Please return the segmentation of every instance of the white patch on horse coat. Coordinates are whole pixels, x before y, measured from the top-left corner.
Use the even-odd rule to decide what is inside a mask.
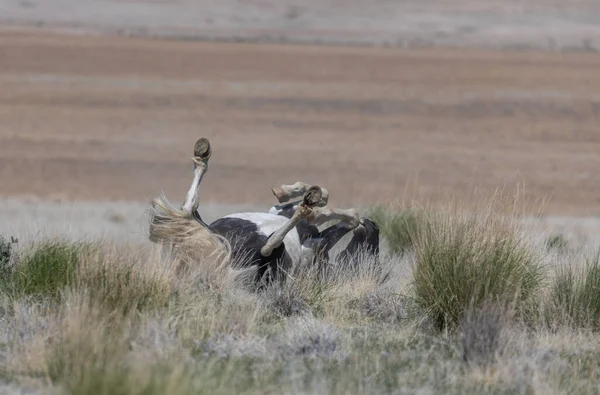
[[[276,207],[278,206],[273,206],[269,209],[268,213],[271,214],[276,215],[280,214],[283,210],[279,208]],[[295,205],[294,203],[293,209],[295,210],[298,208],[299,204],[300,203],[296,203]],[[284,206],[279,206],[282,207]]]
[[[301,244],[300,251],[302,258],[301,264],[304,265],[310,263],[315,256],[314,250]],[[349,235],[345,235],[336,245],[340,248],[345,248],[349,241],[352,236],[352,232],[348,232]],[[275,206],[269,208],[268,214],[277,216],[281,218],[287,218],[277,215],[283,211]],[[294,210],[299,206],[299,202],[294,203]],[[327,254],[331,259],[331,251]],[[259,213],[245,213],[253,215]],[[285,223],[285,221],[282,221],[281,224]],[[296,229],[293,230],[297,233]],[[244,219],[249,219],[248,217]],[[344,240],[344,243],[341,241]],[[288,243],[285,244],[288,246]],[[236,216],[235,214],[232,216]]]

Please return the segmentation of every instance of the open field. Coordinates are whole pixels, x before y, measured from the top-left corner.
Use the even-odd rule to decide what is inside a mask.
[[[552,199],[545,205],[545,213],[567,215],[595,215],[600,209],[600,135],[598,131],[600,108],[600,55],[591,53],[496,52],[487,50],[403,50],[245,44],[224,44],[5,32],[0,34],[0,181],[3,196],[32,196],[63,199],[147,201],[162,189],[170,199],[181,200],[191,177],[190,147],[198,136],[210,137],[215,150],[202,192],[203,202],[272,204],[270,186],[302,180],[328,187],[336,204],[382,203],[414,197],[427,200],[439,199],[445,189],[468,198],[469,186],[491,188],[524,182],[529,199]]]
[[[525,0],[444,1],[274,0],[0,0],[0,393],[73,395],[246,394],[600,394],[600,217],[600,3],[592,1]],[[382,232],[380,261],[364,256],[352,267],[333,262],[324,276],[311,267],[292,268],[286,282],[259,291],[242,275],[210,255],[189,256],[189,272],[179,272],[176,259],[147,240],[149,200],[163,191],[174,204],[182,200],[192,178],[192,144],[201,136],[210,138],[214,152],[201,189],[200,213],[207,222],[234,211],[264,211],[276,202],[269,188],[299,180],[327,187],[333,206],[359,206],[363,214],[379,203],[393,207],[375,213]],[[523,184],[521,203],[492,206],[481,194],[504,186],[508,193]]]
[[[446,394],[599,394],[598,346],[600,261],[592,252],[571,243],[554,242],[551,246],[483,201],[471,207],[471,216],[452,211],[439,217],[420,216],[408,230],[400,223],[403,212],[385,214],[393,223],[381,222],[383,234],[393,251],[398,235],[411,240],[405,253],[383,251],[378,262],[364,256],[353,269],[337,262],[323,278],[309,267],[294,268],[284,285],[272,285],[259,292],[243,277],[222,269],[219,258],[195,255],[189,272],[178,273],[176,262],[140,238],[127,232],[136,221],[121,218],[141,208],[125,204],[80,204],[68,211],[65,204],[43,207],[63,216],[46,222],[56,229],[68,224],[68,214],[87,212],[93,215],[76,223],[82,236],[90,229],[89,239],[58,230],[58,240],[50,232],[33,240],[21,240],[7,252],[6,241],[0,248],[0,389],[5,394],[269,394],[401,394],[405,393]],[[562,269],[574,272],[574,283],[569,282]],[[102,239],[98,227],[106,230],[109,237]],[[33,215],[19,217],[19,221],[35,220]],[[4,201],[15,208],[26,203]],[[439,329],[441,316],[450,323]],[[35,229],[34,222],[23,229]]]
[[[192,40],[210,40],[292,42],[355,45],[381,45],[403,47],[441,46],[565,50],[580,50],[587,51],[600,49],[600,5],[595,0],[578,0],[567,3],[557,0],[463,0],[459,2],[407,0],[402,1],[374,0],[367,2],[360,0],[254,0],[248,1],[226,0],[82,0],[0,0],[0,24],[10,27],[26,26],[44,30],[52,29],[80,33],[118,34],[126,36],[159,37]]]
[[[148,214],[149,204],[141,202],[110,202],[104,201],[54,202],[32,198],[13,198],[0,198],[0,235],[18,237],[23,243],[30,243],[42,239],[60,237],[65,237],[70,240],[102,240],[124,244],[131,243],[148,245]],[[574,246],[591,251],[600,246],[600,220],[594,217],[550,216],[537,217],[525,216],[519,219],[530,237],[541,242],[555,235],[561,235],[571,242]],[[222,204],[210,203],[203,206],[203,220],[210,222],[224,215],[236,212],[251,211],[266,211],[271,206],[258,204]],[[360,206],[362,213],[370,206]]]

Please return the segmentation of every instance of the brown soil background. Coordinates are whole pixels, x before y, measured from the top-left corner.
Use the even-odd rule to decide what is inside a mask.
[[[433,44],[425,47],[387,48],[351,46],[205,42],[198,40],[172,40],[82,34],[88,21],[80,15],[76,30],[72,21],[52,20],[46,25],[16,12],[7,12],[0,33],[0,195],[69,200],[148,200],[163,190],[173,202],[183,199],[192,175],[191,150],[197,137],[210,137],[214,149],[209,172],[203,183],[202,201],[224,203],[274,203],[270,187],[299,180],[328,187],[334,204],[393,202],[406,196],[436,200],[445,189],[468,200],[472,186],[490,189],[524,183],[529,199],[551,199],[545,206],[546,214],[593,215],[600,211],[600,54],[593,51],[544,51],[542,47],[525,50],[491,48],[482,44],[451,48]],[[37,12],[43,3],[21,7],[24,13]],[[318,28],[302,31],[317,35]],[[346,37],[340,29],[332,36]]]

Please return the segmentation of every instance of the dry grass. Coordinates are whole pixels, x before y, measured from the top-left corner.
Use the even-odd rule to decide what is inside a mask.
[[[470,308],[477,308],[489,302],[498,303],[520,315],[528,315],[535,304],[545,278],[541,257],[530,239],[521,233],[514,212],[499,209],[508,203],[507,198],[501,191],[475,205],[468,213],[460,206],[450,207],[447,211],[424,214],[418,232],[414,237],[416,256],[413,273],[416,298],[421,307],[429,311],[439,326],[457,325],[465,312]]]
[[[332,265],[325,275],[309,267],[292,269],[286,281],[256,292],[247,276],[231,274],[219,257],[189,257],[185,271],[180,269],[172,251],[150,246],[92,243],[83,245],[59,239],[43,240],[26,247],[13,246],[10,270],[0,298],[0,371],[5,393],[126,394],[325,393],[329,394],[466,393],[598,393],[600,338],[590,320],[561,319],[586,306],[586,318],[595,317],[594,259],[582,267],[578,255],[559,255],[565,263],[580,265],[585,276],[577,276],[576,286],[565,288],[562,276],[550,276],[555,269],[544,265],[550,253],[544,244],[530,243],[507,218],[487,203],[469,215],[454,209],[428,215],[436,218],[402,254],[382,254],[379,265],[366,256],[359,256],[354,265],[343,263]],[[528,272],[516,268],[535,263],[549,280],[528,289],[527,320],[515,312],[522,308],[511,295],[524,287],[499,286],[486,282],[493,274],[497,283],[506,278],[523,281]],[[471,290],[468,298],[441,280],[432,281],[418,265],[432,266],[432,261],[463,289]],[[443,315],[456,318],[456,327],[437,328],[429,305],[421,303],[427,294],[431,300],[454,300],[450,304],[433,303]],[[432,248],[438,251],[453,245],[452,265],[428,258]],[[498,240],[513,240],[518,246],[494,255]],[[39,287],[24,287],[20,276],[37,274]],[[491,263],[502,268],[496,275],[484,268]],[[549,298],[559,286],[561,297]],[[548,313],[558,319],[548,326]],[[412,266],[408,281],[401,275]],[[51,262],[52,271],[38,262]],[[472,295],[483,295],[477,304]],[[472,271],[458,270],[465,265]]]

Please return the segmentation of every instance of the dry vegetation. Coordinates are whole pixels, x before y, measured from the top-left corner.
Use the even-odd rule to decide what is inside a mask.
[[[187,256],[185,270],[170,252],[142,242],[145,237],[132,230],[139,206],[120,203],[118,212],[105,213],[92,203],[80,211],[57,203],[0,202],[0,388],[2,394],[342,394],[467,393],[600,394],[600,252],[589,251],[560,232],[543,236],[520,227],[526,217],[500,195],[488,200],[470,194],[468,186],[477,184],[488,189],[526,181],[531,198],[553,197],[547,212],[589,215],[600,208],[598,173],[600,64],[596,2],[584,0],[566,7],[559,1],[483,2],[403,1],[367,10],[362,2],[296,2],[182,1],[61,0],[62,6],[37,0],[2,3],[0,19],[0,181],[5,196],[33,195],[49,199],[147,199],[160,189],[171,195],[189,184],[189,161],[185,141],[194,141],[200,132],[220,143],[204,198],[220,203],[204,209],[216,217],[221,203],[272,203],[263,179],[285,184],[290,173],[329,187],[338,202],[346,195],[363,204],[378,196],[384,204],[399,198],[399,185],[406,185],[405,195],[446,202],[440,191],[448,188],[469,203],[453,201],[447,207],[389,206],[371,209],[383,232],[385,252],[378,264],[366,258],[332,267],[324,276],[309,267],[293,271],[286,282],[258,291],[249,281],[251,271],[232,272],[218,256]],[[378,43],[405,49],[268,45],[264,41]],[[189,42],[66,34],[61,28],[142,36],[185,38]],[[64,237],[26,236],[35,222]],[[599,233],[596,218],[574,220],[588,233]],[[192,42],[216,37],[255,44]],[[568,53],[532,51],[526,47],[577,50]],[[465,48],[410,49],[434,44]],[[269,157],[266,167],[257,166],[256,157]],[[493,51],[497,46],[519,50]]]
[[[379,265],[366,258],[336,266],[322,276],[308,268],[292,272],[286,282],[258,292],[245,276],[232,275],[217,258],[196,257],[185,273],[179,271],[175,255],[157,248],[79,242],[48,238],[26,246],[5,237],[1,242],[1,346],[0,370],[6,393],[108,394],[331,393],[598,393],[600,371],[598,345],[600,263],[597,255],[587,256],[583,250],[549,248],[523,232],[515,218],[499,207],[500,200],[488,200],[466,211],[460,203],[438,211],[423,207],[406,214],[406,208],[377,208],[377,212],[390,252],[382,256]],[[402,275],[411,267],[408,278]]]

